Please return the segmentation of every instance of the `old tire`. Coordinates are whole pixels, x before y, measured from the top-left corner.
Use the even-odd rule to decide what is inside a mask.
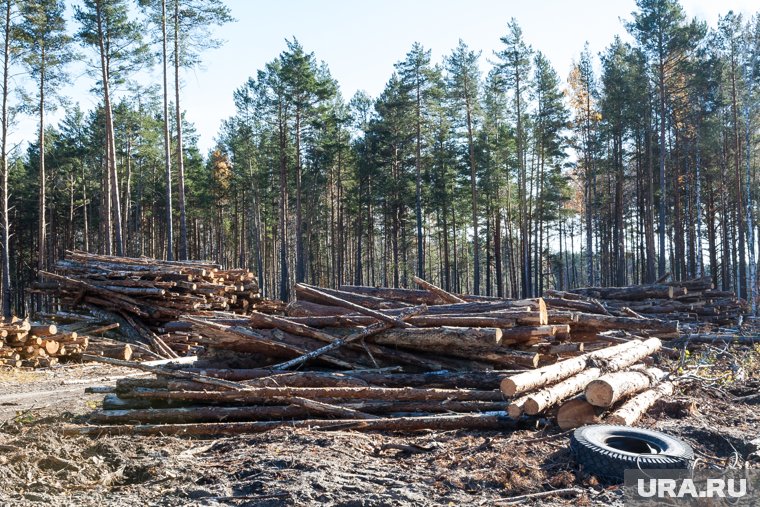
[[[684,469],[691,468],[694,458],[693,450],[689,445],[678,439],[660,432],[644,429],[610,425],[590,425],[576,429],[571,438],[570,446],[572,454],[585,471],[608,480],[622,482],[624,477],[624,471],[628,469]]]

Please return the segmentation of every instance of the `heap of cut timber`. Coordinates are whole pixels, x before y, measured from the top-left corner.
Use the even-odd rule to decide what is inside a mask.
[[[104,399],[102,408],[91,415],[90,422],[96,426],[67,428],[69,434],[161,434],[206,435],[260,432],[283,426],[326,430],[337,429],[412,431],[422,429],[513,429],[529,421],[511,419],[504,410],[505,404],[498,388],[500,381],[514,371],[398,373],[387,370],[349,370],[338,372],[314,371],[277,371],[269,368],[247,369],[198,368],[192,365],[173,368],[85,356],[91,359],[122,366],[132,366],[156,374],[153,378],[122,378]]]
[[[56,273],[42,272],[45,282],[34,284],[31,291],[50,296],[67,312],[85,307],[95,317],[113,324],[118,323],[123,340],[147,348],[160,357],[173,357],[190,352],[195,344],[195,335],[166,329],[182,315],[212,315],[216,310],[244,314],[261,302],[258,286],[253,273],[243,269],[222,269],[220,265],[202,261],[162,261],[145,258],[133,258],[99,255],[69,250],[63,260],[56,263]]]
[[[661,348],[661,341],[655,337],[644,341],[634,340],[560,362],[553,365],[507,377],[501,383],[501,391],[512,400],[507,409],[510,416],[516,418],[523,414],[535,416],[552,412],[556,417],[558,425],[563,429],[569,429],[588,424],[600,423],[606,415],[606,422],[629,425],[635,423],[660,397],[672,394],[674,385],[666,380],[666,374],[660,369],[639,364]]]
[[[538,369],[520,372],[492,370],[459,372],[445,371],[406,373],[391,368],[335,371],[285,371],[272,368],[239,369],[200,367],[196,364],[169,366],[84,357],[120,366],[130,366],[154,373],[154,378],[120,378],[114,388],[97,388],[97,392],[107,391],[102,408],[90,416],[91,425],[64,428],[67,434],[217,435],[261,432],[284,426],[322,430],[395,431],[473,429],[514,429],[548,422],[543,414],[562,401],[585,391],[586,398],[592,403],[594,418],[602,411],[616,409],[609,418],[629,425],[672,385],[663,381],[664,372],[639,364],[660,348],[660,340],[652,338],[613,346]]]
[[[739,325],[748,310],[746,302],[736,297],[733,292],[715,291],[709,278],[650,285],[635,285],[628,287],[589,287],[572,290],[568,292],[549,290],[545,292],[545,300],[549,310],[549,322],[575,321],[571,325],[576,339],[597,339],[602,331],[620,330],[664,338],[673,338],[708,327],[731,325]]]
[[[541,415],[564,400],[597,385],[591,399],[614,406],[649,386],[660,389],[661,372],[638,365],[662,347],[659,338],[635,339],[611,346],[605,343],[591,353],[583,353],[583,343],[560,342],[559,335],[569,340],[573,333],[571,324],[549,324],[551,317],[542,298],[513,301],[453,295],[418,278],[422,291],[345,286],[336,291],[302,284],[296,285],[297,300],[289,305],[284,316],[253,312],[247,316],[217,313],[211,316],[189,316],[171,326],[197,334],[208,352],[196,363],[172,367],[85,356],[92,359],[153,372],[155,378],[123,378],[104,399],[103,409],[92,414],[92,426],[67,428],[69,434],[144,434],[217,435],[267,431],[284,425],[322,430],[339,429],[409,431],[423,429],[510,429],[547,420]],[[630,372],[634,379],[607,377],[619,372]],[[659,321],[641,318],[642,325],[660,326]],[[535,369],[540,362],[551,364]]]
[[[213,363],[225,362],[232,367],[266,367],[281,363],[290,368],[305,361],[288,364],[289,360],[312,353],[337,340],[345,340],[346,344],[308,358],[309,362],[325,367],[346,368],[371,368],[395,366],[424,371],[444,369],[457,371],[508,368],[532,368],[601,347],[622,339],[602,334],[612,330],[632,330],[640,335],[678,337],[678,322],[637,316],[612,316],[601,305],[585,302],[581,296],[570,294],[572,306],[561,306],[555,297],[549,311],[543,298],[515,300],[451,294],[419,278],[414,278],[422,290],[349,286],[333,290],[299,283],[295,289],[297,299],[289,304],[282,316],[266,315],[256,311],[245,317],[217,313],[213,317],[191,318],[171,325],[176,330],[200,335],[196,342],[206,348],[206,358]]]
[[[207,348],[206,359],[218,364],[226,360],[231,366],[291,368],[306,362],[328,367],[347,369],[401,366],[410,371],[431,371],[444,369],[458,371],[532,367],[583,351],[583,344],[560,343],[556,337],[569,335],[570,326],[566,324],[549,325],[546,307],[542,299],[471,301],[463,300],[436,287],[432,290],[384,289],[348,286],[337,290],[298,284],[296,290],[297,300],[289,304],[283,317],[254,312],[244,317],[218,313],[212,317],[185,317],[184,332],[197,332],[200,336],[198,342]]]
[[[0,365],[15,367],[39,367],[52,366],[62,359],[73,357],[77,357],[87,349],[88,345],[87,337],[82,337],[74,333],[59,329],[56,325],[44,324],[33,324],[26,320],[14,318],[9,322],[0,322]]]

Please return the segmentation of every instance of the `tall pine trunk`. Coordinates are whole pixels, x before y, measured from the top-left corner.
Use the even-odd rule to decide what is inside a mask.
[[[0,268],[2,276],[2,304],[3,316],[8,320],[12,314],[12,296],[10,272],[10,255],[9,251],[10,245],[10,232],[8,182],[7,138],[9,124],[8,109],[10,49],[11,31],[11,12],[12,0],[5,0],[4,41],[2,107],[0,149],[0,157],[2,157],[2,189],[1,202],[2,212],[0,228]]]
[[[163,74],[163,117],[164,123],[163,127],[164,141],[165,188],[166,210],[167,250],[167,259],[172,262],[174,249],[173,242],[173,221],[172,198],[171,155],[171,144],[169,120],[168,97],[168,68],[167,63],[168,59],[166,17],[166,0],[162,0],[162,52]]]
[[[109,227],[108,236],[114,235],[116,254],[120,256],[124,256],[124,246],[122,236],[122,222],[119,192],[118,175],[116,165],[114,130],[111,99],[109,68],[102,14],[102,5],[97,4],[97,24],[98,42],[101,64],[101,75],[104,100],[106,139],[106,164],[110,188],[111,210],[114,222],[112,227]],[[110,251],[110,241],[107,249]]]
[[[187,260],[188,252],[187,239],[186,207],[184,165],[182,127],[182,118],[180,100],[180,79],[179,75],[180,63],[180,48],[179,44],[180,30],[179,6],[180,0],[175,0],[174,29],[174,67],[175,89],[175,100],[177,131],[177,165],[178,187],[178,196],[180,215],[180,235],[179,256],[180,260]]]

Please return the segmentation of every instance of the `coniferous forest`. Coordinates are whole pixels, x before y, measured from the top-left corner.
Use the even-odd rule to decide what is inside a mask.
[[[546,289],[652,283],[669,272],[675,281],[710,275],[715,286],[754,301],[757,289],[756,253],[760,252],[760,174],[760,14],[748,17],[726,11],[715,27],[688,17],[677,0],[637,0],[637,10],[620,14],[631,43],[617,37],[598,55],[580,46],[569,76],[552,67],[537,41],[528,40],[517,19],[505,20],[499,51],[485,55],[461,41],[455,48],[434,48],[446,56],[433,60],[430,49],[417,42],[400,56],[380,96],[344,96],[328,65],[295,38],[276,43],[271,60],[234,91],[235,114],[220,125],[215,149],[200,152],[195,128],[183,115],[194,106],[183,101],[182,77],[201,63],[206,52],[224,43],[211,36],[214,29],[234,21],[234,13],[220,0],[80,0],[69,17],[64,0],[2,0],[3,80],[0,143],[0,248],[4,313],[26,314],[34,303],[24,290],[68,250],[169,259],[214,259],[229,267],[246,267],[257,273],[263,296],[288,300],[294,283],[303,281],[324,286],[347,284],[407,287],[415,274],[453,292],[509,297],[536,297]],[[85,111],[64,96],[72,65],[83,62],[95,78],[95,108]],[[35,137],[15,146],[7,138],[21,115],[33,116],[39,126]],[[64,104],[62,120],[48,122],[48,112]],[[11,76],[28,75],[20,91]]]

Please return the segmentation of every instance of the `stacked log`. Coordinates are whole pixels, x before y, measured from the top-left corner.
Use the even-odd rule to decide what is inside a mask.
[[[511,398],[507,411],[514,418],[524,414],[535,416],[548,413],[556,406],[556,422],[563,429],[600,422],[608,411],[614,411],[610,419],[617,424],[633,424],[660,397],[672,393],[672,384],[664,381],[666,373],[656,368],[649,368],[639,363],[660,350],[662,345],[658,338],[650,338],[644,341],[635,340],[612,346],[535,370],[525,372],[505,378],[501,384],[502,393]],[[670,393],[663,387],[670,384]]]
[[[467,301],[418,279],[427,290],[391,289],[352,286],[330,289],[301,284],[296,285],[297,300],[288,305],[283,316],[270,315],[255,311],[244,317],[218,312],[210,317],[189,317],[171,327],[197,334],[196,342],[206,348],[205,358],[212,362],[221,360],[225,351],[233,351],[234,365],[250,367],[293,367],[304,362],[297,359],[308,354],[316,354],[307,361],[318,365],[346,369],[400,366],[412,371],[430,371],[442,369],[457,371],[514,368],[530,368],[578,353],[583,345],[561,344],[557,337],[570,334],[569,324],[549,324],[546,306],[541,298],[521,300]],[[320,353],[325,346],[332,348]],[[299,361],[288,365],[288,360]]]
[[[212,315],[215,310],[243,314],[258,306],[269,308],[272,304],[261,300],[257,283],[253,274],[245,269],[223,269],[220,265],[203,261],[163,261],[146,258],[134,258],[99,255],[76,251],[67,251],[64,259],[56,264],[55,273],[42,272],[45,282],[34,284],[31,291],[52,297],[64,314],[76,313],[77,309],[87,308],[92,317],[119,324],[122,339],[131,345],[146,348],[159,357],[176,357],[192,351],[197,345],[194,335],[165,329],[184,314]]]
[[[652,327],[647,330],[662,338],[673,337],[706,326],[738,326],[749,309],[746,301],[740,299],[732,292],[715,290],[709,277],[686,281],[624,287],[592,287],[573,289],[567,292],[557,291],[546,291],[545,298],[550,310],[559,311],[577,312],[581,321],[604,317],[605,324],[595,322],[588,328],[597,329],[604,325],[609,325],[609,329],[631,329],[632,319],[647,319],[660,322],[659,328],[651,321]],[[668,329],[676,320],[679,324],[678,329]],[[584,330],[584,324],[578,324],[576,330]],[[617,318],[627,319],[619,322],[615,323]],[[588,315],[598,315],[593,318]]]
[[[31,323],[27,320],[14,318],[9,321],[0,322],[0,365],[15,367],[45,367],[57,364],[59,360],[74,357],[84,352],[88,346],[87,337],[79,337],[77,333],[61,332],[55,324]]]
[[[628,371],[646,376],[649,371],[635,364],[659,349],[660,341],[653,338],[613,346],[535,370],[522,371],[492,370],[458,372],[446,371],[411,373],[372,369],[333,371],[282,371],[270,367],[244,369],[199,367],[197,363],[188,365],[151,365],[91,357],[86,358],[121,366],[130,366],[154,373],[152,377],[119,378],[114,388],[107,389],[102,408],[90,416],[91,426],[65,428],[68,434],[159,434],[214,435],[265,431],[285,425],[325,430],[337,429],[409,431],[423,429],[513,429],[545,421],[546,408],[580,392],[593,380],[605,380],[604,371]],[[538,411],[527,407],[518,414],[512,411],[516,396],[538,398],[550,391],[554,394]],[[585,374],[586,382],[576,382],[576,388],[561,388]],[[635,392],[628,383],[615,381],[614,386],[623,386],[627,393]],[[506,398],[514,400],[506,411]]]

